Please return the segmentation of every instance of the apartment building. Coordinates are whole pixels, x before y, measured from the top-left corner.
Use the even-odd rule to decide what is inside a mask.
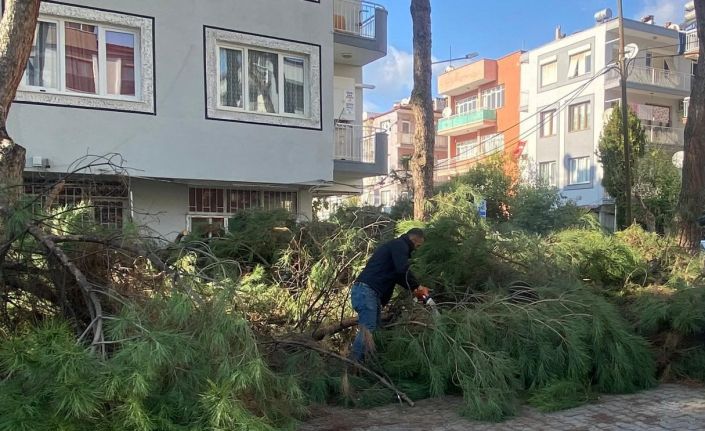
[[[686,58],[692,61],[693,74],[695,73],[695,69],[699,56],[699,41],[697,31],[697,26],[694,1],[690,0],[684,7],[684,21],[681,26],[682,34],[683,51],[685,58]],[[689,106],[690,97],[686,97],[683,102],[682,110],[684,119],[687,117]]]
[[[559,188],[564,195],[581,205],[599,210],[602,222],[607,226],[613,226],[614,210],[613,201],[605,192],[601,185],[603,171],[596,154],[603,125],[619,102],[621,93],[619,69],[615,67],[619,49],[618,20],[611,18],[611,13],[607,11],[596,15],[596,23],[594,27],[566,36],[557,31],[555,40],[522,55],[522,92],[526,95],[522,104],[521,139],[527,141],[523,153],[527,175],[536,175],[546,182]],[[626,44],[637,44],[638,53],[630,62],[627,84],[628,104],[641,120],[650,144],[660,146],[671,153],[683,147],[683,134],[680,106],[684,98],[690,95],[691,62],[676,53],[680,35],[677,30],[644,22],[624,19]]]
[[[443,113],[443,118],[439,119],[437,133],[449,139],[448,159],[438,161],[436,175],[440,182],[467,171],[473,165],[495,154],[504,153],[510,170],[521,152],[523,143],[519,138],[519,112],[521,93],[521,52],[514,52],[498,59],[484,59],[456,68],[451,67],[438,77],[438,93],[448,98],[448,105]]]
[[[388,136],[388,153],[387,164],[389,169],[387,175],[367,178],[364,181],[364,188],[362,194],[362,204],[379,206],[388,211],[398,200],[411,198],[413,191],[409,164],[414,151],[414,137],[416,126],[415,119],[411,107],[406,99],[395,104],[391,110],[383,113],[369,114],[365,124],[372,130],[381,130],[386,132]],[[435,160],[442,160],[447,158],[448,150],[448,141],[446,137],[436,136],[435,140],[434,155]],[[435,109],[436,123],[441,117],[441,110]],[[434,105],[438,107],[438,102]]]
[[[31,56],[8,119],[9,131],[27,149],[26,192],[41,193],[58,179],[84,165],[93,165],[91,171],[69,177],[56,202],[66,205],[91,200],[99,223],[119,228],[126,219],[146,225],[169,239],[185,229],[203,227],[227,228],[228,219],[238,211],[250,208],[286,208],[303,219],[311,218],[311,198],[318,194],[333,194],[360,184],[364,177],[386,173],[386,133],[361,136],[362,120],[362,66],[387,54],[387,11],[379,5],[357,0],[208,0],[143,1],[139,0],[72,0],[68,2],[43,1]]]

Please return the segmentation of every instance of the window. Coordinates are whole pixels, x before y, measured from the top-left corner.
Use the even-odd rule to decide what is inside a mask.
[[[55,193],[55,182],[46,178],[27,178],[24,185],[25,194],[32,196],[38,196],[37,202],[38,206],[44,208],[49,204],[52,208],[63,207],[73,207],[83,204],[92,210],[94,220],[102,226],[117,230],[122,227],[124,217],[128,202],[128,190],[126,184],[118,181],[107,182],[83,181],[68,182],[59,188],[50,204],[49,201],[49,196]]]
[[[258,190],[191,187],[189,191],[189,212],[202,214],[206,213],[222,215],[227,219],[227,215],[231,215],[243,210],[261,208],[266,210],[283,209],[293,213],[297,212],[297,193],[290,191],[264,191]]]
[[[541,86],[546,86],[557,82],[557,61],[554,61],[541,65],[540,76],[541,82]]]
[[[457,100],[455,105],[456,109],[455,114],[462,114],[472,112],[477,110],[477,106],[478,96],[473,96]]]
[[[386,131],[389,131],[391,128],[391,120],[385,120],[380,123],[380,128]]]
[[[692,61],[691,64],[691,73],[692,75],[696,75],[697,69],[697,61]]]
[[[591,72],[591,52],[590,50],[570,55],[569,60],[569,65],[568,78],[572,78],[584,75]]]
[[[557,186],[557,180],[556,161],[551,161],[549,162],[545,162],[539,163],[538,169],[538,173],[539,179],[543,184],[555,187]]]
[[[473,158],[479,155],[480,146],[476,140],[469,141],[464,141],[456,143],[456,157],[460,160],[464,160]]]
[[[410,134],[411,132],[411,126],[409,121],[402,121],[401,126],[401,132],[405,134]]]
[[[504,135],[500,133],[500,134],[489,135],[482,138],[483,150],[482,154],[492,154],[496,152],[502,151],[504,148]]]
[[[23,101],[136,112],[154,113],[153,86],[153,76],[146,72],[151,69],[153,42],[151,38],[153,23],[152,19],[54,3],[42,2],[40,13],[29,58],[17,97],[17,101]]]
[[[483,91],[482,92],[482,109],[494,110],[502,108],[504,105],[504,86],[502,85]]]
[[[651,52],[647,52],[645,55],[645,66],[648,67],[652,67],[652,61],[653,55]]]
[[[306,58],[291,56],[245,48],[219,47],[219,100],[221,108],[233,108],[260,113],[304,116],[306,107]]]
[[[555,136],[557,133],[557,126],[558,118],[557,120],[556,109],[552,110],[548,110],[541,112],[540,117],[541,126],[540,137],[546,137]]]
[[[318,129],[321,129],[320,88],[320,48],[315,45],[206,27],[205,31],[206,43],[207,118]]]
[[[389,191],[382,191],[381,194],[381,204],[384,208],[385,207],[391,206],[391,192]]]
[[[570,123],[569,131],[572,132],[586,130],[589,128],[590,116],[590,102],[585,102],[569,106],[569,125]]]
[[[590,182],[590,166],[589,157],[582,157],[578,158],[571,158],[569,165],[570,172],[569,173],[569,184],[572,185],[581,184],[585,184]]]

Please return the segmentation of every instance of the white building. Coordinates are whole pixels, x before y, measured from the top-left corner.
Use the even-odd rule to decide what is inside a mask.
[[[564,37],[558,28],[555,40],[523,55],[522,68],[521,138],[526,141],[523,156],[530,171],[536,173],[550,184],[559,187],[563,194],[581,205],[599,209],[603,225],[613,225],[613,203],[601,185],[603,172],[596,153],[603,124],[608,119],[612,109],[620,100],[620,74],[615,65],[619,50],[618,19],[606,18],[593,27]],[[626,44],[637,44],[639,51],[630,63],[627,83],[628,103],[640,118],[650,143],[663,146],[667,151],[674,152],[683,146],[683,132],[681,107],[683,99],[689,96],[692,70],[691,61],[678,54],[679,34],[677,30],[637,21],[624,19]]]
[[[26,191],[39,193],[64,174],[101,156],[119,153],[130,179],[116,175],[108,165],[96,166],[88,176],[70,176],[57,202],[70,204],[91,199],[99,222],[116,227],[131,217],[168,237],[201,224],[225,226],[229,216],[242,209],[256,207],[288,209],[305,219],[311,216],[311,196],[345,190],[347,184],[359,185],[364,177],[386,172],[386,134],[369,136],[363,159],[363,140],[357,131],[362,125],[362,66],[386,55],[387,10],[360,0],[207,0],[72,0],[64,2],[43,1],[34,45],[27,70],[9,115],[8,129],[16,141],[27,148]]]

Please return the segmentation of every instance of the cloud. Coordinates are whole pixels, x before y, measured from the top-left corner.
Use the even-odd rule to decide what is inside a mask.
[[[364,67],[364,82],[375,85],[375,90],[365,92],[364,111],[378,112],[390,109],[394,103],[410,96],[413,86],[413,53],[405,51],[389,44],[387,55],[383,58]],[[438,74],[443,72],[446,64],[438,64],[433,66],[432,88],[435,95]],[[437,61],[437,57],[432,57],[432,61]]]
[[[633,17],[636,19],[640,19],[645,16],[650,15],[654,15],[656,24],[661,25],[665,24],[666,22],[681,23],[684,19],[684,6],[687,1],[685,0],[639,0],[642,6],[638,13]]]

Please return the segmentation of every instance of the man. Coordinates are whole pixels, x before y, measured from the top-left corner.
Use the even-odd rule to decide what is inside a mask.
[[[416,297],[424,301],[428,297],[429,289],[420,285],[409,269],[409,259],[412,252],[424,243],[424,231],[415,227],[403,235],[378,247],[353,285],[351,297],[353,307],[358,314],[358,332],[352,347],[352,358],[360,363],[364,360],[366,349],[365,338],[379,327],[381,308],[387,304],[391,298],[395,285],[397,284],[413,292]]]

